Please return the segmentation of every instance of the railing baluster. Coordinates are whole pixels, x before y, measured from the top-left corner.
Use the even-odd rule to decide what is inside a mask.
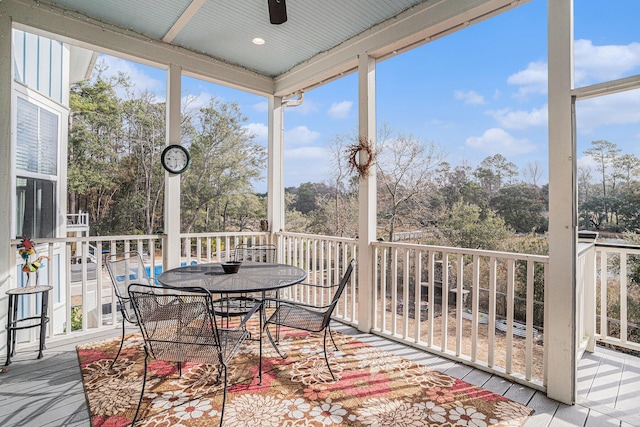
[[[471,334],[472,343],[471,354],[471,361],[477,361],[478,334],[479,312],[479,297],[480,263],[480,256],[474,253],[472,263],[473,268],[472,275],[471,298],[471,311],[472,315]]]
[[[506,319],[506,356],[505,369],[508,374],[512,374],[513,343],[514,321],[514,305],[515,283],[515,262],[512,258],[507,261],[507,284],[506,307],[507,312]]]
[[[422,315],[421,277],[422,273],[422,251],[416,248],[413,253],[414,262],[413,262],[415,274],[414,275],[414,295],[415,329],[413,339],[416,342],[420,342]]]
[[[601,298],[600,299],[600,337],[608,337],[608,321],[607,323],[608,315],[608,288],[607,284],[608,272],[608,252],[604,250],[600,252],[600,291]]]
[[[458,253],[457,258],[457,266],[456,289],[456,332],[455,336],[456,340],[456,356],[460,356],[462,352],[463,333],[462,316],[463,297],[464,275],[464,263],[463,259],[464,255],[462,253]]]
[[[410,254],[409,249],[405,248],[402,252],[404,256],[403,257],[403,265],[402,286],[403,308],[403,314],[404,318],[402,335],[403,339],[407,339],[409,335],[409,313],[410,309],[409,290],[409,263],[410,259],[409,256]]]
[[[448,317],[449,295],[449,254],[447,251],[443,251],[442,256],[442,295],[441,299],[442,303],[441,310],[442,325],[441,338],[441,351],[446,353],[448,350],[448,329],[449,321]]]
[[[627,344],[628,332],[628,302],[627,298],[628,292],[627,258],[627,251],[620,252],[620,326],[620,340],[623,345]]]
[[[435,267],[435,251],[431,249],[428,253],[428,271],[429,275],[428,280],[428,300],[429,304],[428,315],[428,324],[427,347],[433,347],[434,331],[434,315],[436,307],[435,302],[435,279],[434,275]]]
[[[525,368],[525,378],[530,381],[532,378],[533,350],[533,337],[534,303],[534,281],[535,265],[534,261],[530,260],[527,263],[526,304],[526,326],[527,324],[526,341]]]
[[[495,329],[494,325],[496,324],[496,295],[497,289],[496,283],[497,279],[496,275],[497,261],[495,257],[491,256],[489,260],[489,310],[488,347],[488,356],[487,363],[490,368],[494,367],[495,353]]]

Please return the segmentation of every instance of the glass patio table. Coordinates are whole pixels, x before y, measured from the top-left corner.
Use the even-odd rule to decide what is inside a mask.
[[[285,264],[254,262],[243,262],[237,273],[228,274],[224,272],[220,263],[195,264],[168,270],[157,277],[157,281],[163,286],[170,287],[201,287],[214,294],[221,294],[230,295],[237,294],[260,293],[264,299],[266,292],[274,291],[300,283],[306,278],[307,274],[305,270],[297,267]],[[259,352],[259,380],[262,385],[262,340],[264,312],[264,307],[260,307]]]

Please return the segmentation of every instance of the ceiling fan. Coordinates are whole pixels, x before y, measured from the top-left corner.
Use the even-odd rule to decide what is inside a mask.
[[[270,19],[270,23],[278,25],[283,23],[287,21],[287,14],[286,9],[285,0],[268,0],[269,13]]]

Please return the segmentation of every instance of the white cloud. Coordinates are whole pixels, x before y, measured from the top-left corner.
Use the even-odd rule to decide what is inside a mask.
[[[321,182],[327,180],[330,168],[329,161],[329,153],[324,147],[312,146],[310,147],[299,147],[291,149],[286,149],[284,155],[285,159],[284,172],[285,186],[297,186],[301,183],[306,182]]]
[[[495,118],[501,127],[509,129],[525,129],[530,127],[543,126],[547,124],[548,120],[548,106],[545,105],[539,109],[535,108],[530,111],[514,111],[509,108],[487,112]]]
[[[581,134],[589,134],[599,127],[609,125],[624,125],[640,123],[640,90],[633,90],[600,97],[583,100],[578,102],[576,107],[577,127]]]
[[[486,104],[483,96],[472,90],[470,91],[464,92],[460,90],[456,90],[454,93],[454,98],[458,100],[462,100],[466,104],[477,105]]]
[[[574,46],[574,53],[576,73],[576,81],[578,85],[584,85],[592,83],[594,81],[603,81],[617,79],[629,74],[633,70],[640,66],[640,43],[631,43],[627,45],[614,45],[594,46],[591,40],[580,39],[575,41]]]
[[[539,61],[529,63],[526,69],[518,72],[508,77],[507,82],[508,84],[515,85],[520,87],[516,96],[522,97],[532,93],[535,94],[547,94],[547,63]]]
[[[268,110],[268,102],[266,101],[262,101],[257,103],[252,106],[255,111],[260,112],[267,112]]]
[[[302,145],[309,145],[315,141],[320,137],[320,133],[316,131],[312,131],[305,126],[298,126],[294,128],[285,132],[285,143],[292,144],[297,146]]]
[[[215,96],[209,93],[205,92],[201,92],[197,95],[191,94],[184,95],[181,99],[181,104],[183,109],[196,110],[208,106],[210,103],[211,98],[215,98]]]
[[[306,115],[317,113],[319,109],[315,103],[311,100],[307,98],[304,98],[302,104],[297,106],[287,107],[285,111],[287,113],[288,112]]]
[[[285,160],[299,160],[306,159],[310,162],[304,167],[308,167],[314,163],[311,162],[316,162],[319,160],[327,158],[327,151],[324,147],[313,146],[309,147],[299,147],[285,150]]]
[[[351,110],[353,103],[352,101],[342,101],[337,103],[333,102],[328,112],[329,116],[335,119],[340,119],[347,118]]]
[[[583,156],[577,158],[577,167],[578,169],[583,168],[590,169],[593,171],[595,171],[597,167],[597,163],[596,162],[591,156],[583,155]]]
[[[574,55],[575,77],[576,86],[583,86],[598,82],[616,79],[635,73],[640,65],[640,43],[634,42],[627,45],[612,45],[594,46],[591,40],[581,39],[574,42]],[[548,65],[545,61],[530,62],[525,69],[508,77],[507,84],[519,86],[517,96],[525,96],[529,94],[547,94],[547,71]]]
[[[268,126],[262,123],[250,123],[243,127],[255,136],[257,142],[262,143],[266,145],[268,138]]]
[[[483,135],[478,137],[468,137],[465,143],[468,147],[492,154],[497,152],[502,154],[507,157],[514,155],[525,154],[533,152],[536,148],[528,139],[517,139],[499,127],[486,130]]]
[[[164,101],[166,98],[166,87],[165,82],[154,78],[145,73],[142,67],[133,62],[107,55],[100,55],[100,59],[109,67],[102,75],[106,77],[117,76],[119,72],[123,72],[131,78],[131,82],[135,85],[135,90],[138,92],[148,91],[154,94],[159,100]],[[127,97],[124,89],[118,88],[116,93],[118,97],[123,98]]]

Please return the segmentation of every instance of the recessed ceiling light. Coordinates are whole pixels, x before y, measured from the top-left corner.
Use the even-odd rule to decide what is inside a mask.
[[[261,45],[265,44],[265,40],[259,37],[255,37],[257,38],[253,38],[252,42],[257,45]]]

